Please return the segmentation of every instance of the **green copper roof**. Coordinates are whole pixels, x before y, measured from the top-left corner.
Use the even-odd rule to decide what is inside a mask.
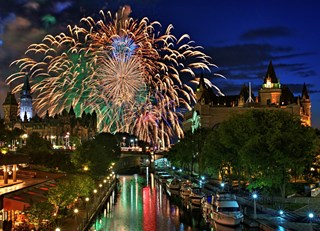
[[[9,91],[7,94],[7,96],[3,104],[4,105],[14,105],[18,106],[18,104],[14,95]]]

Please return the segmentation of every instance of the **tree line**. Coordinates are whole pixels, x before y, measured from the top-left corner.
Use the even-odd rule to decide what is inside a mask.
[[[223,122],[213,129],[206,129],[200,128],[193,133],[189,132],[172,149],[168,155],[171,161],[176,165],[184,168],[189,169],[190,173],[195,170],[199,173],[220,176],[223,181],[237,181],[240,187],[242,183],[247,185],[249,190],[262,189],[268,192],[278,193],[285,198],[286,192],[287,184],[293,180],[303,176],[307,177],[312,165],[316,164],[316,157],[320,154],[319,143],[319,130],[301,125],[300,117],[297,117],[289,113],[279,110],[250,110],[243,114],[235,114],[228,120]],[[319,165],[315,166],[319,169]]]

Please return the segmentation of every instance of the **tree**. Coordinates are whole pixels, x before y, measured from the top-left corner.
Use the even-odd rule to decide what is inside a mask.
[[[48,193],[48,200],[54,207],[56,215],[57,214],[58,214],[60,210],[65,211],[74,201],[77,197],[77,190],[76,190],[74,185],[70,180],[66,179],[59,181],[56,187],[50,188],[49,192]]]
[[[107,133],[101,133],[92,140],[87,141],[82,143],[82,144],[72,155],[71,160],[77,169],[82,171],[84,166],[88,167],[91,174],[96,177],[98,176],[102,176],[107,174],[108,168],[112,162],[116,161],[120,153],[120,147],[118,142],[114,135]]]
[[[71,181],[78,197],[85,197],[89,196],[95,187],[95,182],[90,176],[86,175],[75,175],[70,179],[70,183]]]
[[[211,160],[220,162],[220,167],[226,164],[231,172],[235,173],[238,179],[242,176],[246,176],[250,184],[249,188],[273,188],[277,187],[280,191],[282,197],[284,197],[287,183],[293,175],[300,175],[308,164],[314,159],[316,147],[316,137],[314,129],[307,127],[301,125],[300,118],[296,117],[289,113],[278,110],[252,110],[240,115],[235,115],[229,120],[224,122],[211,134],[206,141],[206,153]]]
[[[28,216],[29,220],[30,223],[34,223],[39,225],[44,221],[48,221],[48,222],[52,221],[53,217],[54,208],[53,207],[48,201],[44,201],[44,202],[35,203],[30,206],[27,210],[26,212]]]
[[[49,159],[50,155],[52,152],[52,146],[50,142],[42,138],[39,133],[35,132],[32,132],[28,137],[26,141],[26,145],[19,149],[19,152],[24,153],[29,155],[32,163],[35,164],[45,164],[48,159]]]
[[[168,156],[168,159],[176,166],[180,166],[185,169],[188,169],[191,173],[191,164],[193,160],[194,151],[194,147],[192,141],[192,134],[191,132],[187,132],[184,138],[179,140],[176,144],[172,147]]]

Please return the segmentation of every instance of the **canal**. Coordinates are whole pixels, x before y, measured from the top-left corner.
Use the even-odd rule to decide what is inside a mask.
[[[193,208],[180,200],[180,198],[170,198],[160,184],[155,184],[152,173],[149,179],[147,178],[136,175],[130,176],[120,176],[121,188],[117,197],[114,206],[106,204],[97,216],[90,229],[90,231],[185,231],[183,230],[192,231],[210,231],[217,230],[229,231],[242,230],[241,226],[237,228],[223,227],[216,227],[210,228],[205,225],[200,212],[200,208]]]

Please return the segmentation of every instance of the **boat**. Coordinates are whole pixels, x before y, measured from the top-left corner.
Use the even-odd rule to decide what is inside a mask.
[[[189,180],[185,180],[187,181],[182,182],[179,192],[180,193],[180,197],[185,200],[186,199],[188,199],[190,194],[192,190],[192,186],[193,186],[191,182]]]
[[[166,185],[166,190],[169,196],[174,195],[179,195],[179,191],[181,186],[181,180],[177,178],[172,178],[174,179],[168,179]]]
[[[201,202],[202,198],[206,196],[206,195],[202,190],[200,187],[193,187],[192,186],[191,191],[189,195],[189,199],[193,205],[201,206]]]
[[[207,223],[209,223],[213,226],[216,223],[229,226],[238,226],[243,220],[243,214],[240,210],[239,204],[236,200],[234,195],[227,193],[219,193],[219,194],[212,196],[207,197],[203,199],[201,203],[202,211],[203,216]]]
[[[159,176],[158,179],[159,183],[164,184],[166,184],[167,180],[175,178],[171,175],[169,174],[163,174]]]

